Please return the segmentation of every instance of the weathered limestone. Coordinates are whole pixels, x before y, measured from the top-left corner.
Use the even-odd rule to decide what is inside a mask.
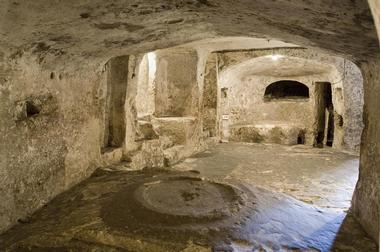
[[[189,172],[150,170],[130,172],[109,172],[98,169],[91,178],[58,197],[48,206],[42,209],[25,224],[17,226],[9,232],[0,236],[3,251],[10,252],[23,250],[42,251],[68,250],[77,251],[117,251],[130,250],[138,252],[152,251],[156,252],[265,251],[287,251],[291,250],[324,252],[344,250],[376,252],[376,244],[368,238],[351,216],[344,218],[344,214],[311,206],[281,193],[269,191],[234,179],[224,180],[209,179],[193,171]],[[220,169],[212,169],[215,174],[219,173]]]
[[[132,57],[133,61],[129,70],[132,74],[128,81],[129,91],[127,95],[126,111],[127,117],[127,137],[125,141],[124,159],[130,162],[131,169],[154,168],[166,168],[171,165],[194,153],[197,149],[193,146],[198,144],[199,140],[195,133],[199,128],[195,117],[186,117],[185,114],[196,114],[198,110],[198,85],[195,74],[186,75],[189,66],[196,70],[196,55],[189,50],[168,49],[148,53],[142,56]],[[161,114],[167,117],[155,117]],[[181,68],[183,72],[176,71]],[[168,95],[173,98],[167,99]]]
[[[380,188],[380,179],[379,162],[380,158],[379,141],[379,134],[380,116],[378,106],[378,99],[380,92],[380,67],[380,60],[377,59],[361,65],[364,81],[364,98],[365,102],[364,115],[365,126],[363,134],[361,148],[360,169],[359,180],[353,197],[352,208],[355,215],[372,238],[376,240],[379,233],[380,223],[379,219],[380,215],[380,191],[377,189]],[[366,205],[370,205],[373,207],[362,207]]]
[[[175,170],[188,171],[198,171],[203,176],[215,179],[235,179],[289,195],[301,201],[323,208],[333,209],[342,213],[350,209],[352,195],[354,191],[359,171],[359,156],[328,148],[315,148],[311,146],[303,145],[286,146],[277,144],[230,142],[219,144],[215,147],[204,152],[192,156],[174,166]]]
[[[149,140],[141,142],[141,145],[137,151],[131,155],[130,162],[131,160],[131,166],[134,170],[138,170],[144,168],[150,168],[154,167],[157,168],[161,168],[165,167],[164,158],[164,154],[161,146],[161,142],[158,140]]]
[[[201,110],[202,112],[202,116],[203,132],[206,137],[213,137],[217,136],[217,129],[218,121],[217,117],[218,113],[217,111],[218,103],[218,93],[217,70],[217,58],[215,54],[209,54],[206,63],[204,73],[204,80],[203,93],[202,100],[203,106]]]
[[[292,49],[229,51],[219,53],[219,87],[228,89],[228,101],[223,103],[220,108],[228,119],[222,119],[223,115],[219,116],[220,120],[235,128],[239,125],[250,125],[261,124],[261,121],[272,121],[271,125],[275,123],[282,124],[288,122],[290,126],[296,124],[305,134],[305,144],[314,145],[319,130],[318,121],[318,114],[322,114],[317,108],[317,102],[321,95],[316,91],[320,82],[330,82],[332,89],[332,101],[334,108],[334,140],[333,144],[334,148],[359,151],[360,139],[363,126],[361,117],[363,103],[362,78],[359,68],[350,61],[309,50],[296,48]],[[269,101],[265,99],[264,94],[267,87],[271,84],[283,80],[297,81],[308,86],[310,99],[290,99]],[[272,59],[273,55],[280,58]],[[266,137],[260,137],[265,141]]]
[[[150,115],[154,113],[154,92],[153,81],[151,77],[153,73],[150,65],[152,59],[146,53],[142,59],[139,66],[137,75],[136,75],[138,79],[137,82],[136,106],[138,118]]]
[[[21,217],[35,210],[56,195],[87,177],[102,160],[101,152],[104,117],[102,113],[105,103],[105,93],[103,65],[112,57],[123,55],[134,55],[195,40],[219,36],[255,36],[278,39],[335,53],[358,62],[369,61],[361,66],[367,83],[365,98],[367,110],[366,134],[363,139],[363,155],[361,163],[361,174],[354,205],[363,226],[377,240],[379,226],[378,202],[379,186],[377,182],[379,173],[376,146],[378,142],[377,99],[378,72],[376,57],[379,51],[379,46],[366,1],[351,1],[347,0],[331,2],[321,1],[269,1],[265,0],[251,1],[237,0],[215,1],[172,1],[154,2],[150,1],[128,2],[116,0],[110,3],[99,0],[86,2],[69,0],[54,2],[42,0],[18,2],[7,0],[0,0],[0,174],[2,197],[0,207],[0,226],[2,231]],[[126,138],[123,153],[129,153],[124,149],[133,145],[136,128],[133,85],[129,85],[127,92],[126,125]],[[25,119],[25,109],[28,99],[36,102],[28,109],[31,116],[20,123],[15,121],[14,114]],[[370,0],[375,20],[378,24],[380,17],[378,0]],[[45,99],[51,95],[53,103],[37,112]],[[133,71],[128,72],[132,79]],[[195,139],[192,146],[197,146]]]
[[[181,145],[185,144],[194,130],[195,118],[191,117],[165,117],[161,118],[155,118],[152,120],[156,132],[161,136],[169,138],[174,145]]]
[[[21,58],[15,59],[14,64],[5,66],[2,71],[0,98],[1,107],[0,124],[0,152],[1,157],[0,180],[1,201],[0,206],[0,230],[2,231],[42,206],[58,194],[76,184],[91,174],[100,162],[100,151],[103,139],[101,137],[103,119],[101,113],[105,100],[105,90],[101,80],[105,74],[101,70],[89,67],[85,72],[79,70],[70,72],[62,71],[53,72],[42,69],[38,63],[38,59],[34,56],[26,54]],[[30,111],[25,118],[25,102],[30,102],[40,111]]]
[[[230,135],[229,140],[237,142],[260,143],[274,143],[288,145],[305,144],[305,135],[306,129],[299,125],[296,124],[272,121],[258,121],[257,124],[252,125],[246,124],[241,125],[237,124],[230,126]]]
[[[157,66],[155,81],[155,111],[154,115],[157,117],[173,117],[190,116],[195,114],[198,106],[198,91],[199,93],[197,82],[197,55],[195,51],[169,50],[155,51],[156,56]]]
[[[163,3],[146,1],[126,3],[122,1],[106,4],[100,0],[85,3],[72,1],[53,4],[40,0],[29,3],[14,4],[9,0],[2,0],[0,4],[1,14],[2,33],[7,35],[2,38],[2,47],[4,51],[21,46],[26,47],[36,42],[44,42],[48,47],[43,51],[47,54],[54,53],[59,57],[76,59],[75,55],[82,53],[83,57],[107,59],[111,56],[136,54],[136,52],[147,52],[152,50],[218,35],[256,37],[264,34],[269,38],[280,38],[300,45],[318,47],[352,55],[369,55],[378,49],[367,1],[352,2],[347,0],[332,4],[325,4],[321,1],[301,2],[295,0],[270,2],[263,0],[253,2],[228,0],[221,3],[214,0],[203,1],[193,0],[184,2],[174,1],[167,1]],[[11,33],[15,30],[23,32]],[[44,25],[47,20],[50,25]]]
[[[107,149],[121,148],[124,142],[126,129],[125,126],[125,113],[124,106],[126,97],[126,93],[128,85],[128,71],[129,57],[127,56],[112,58],[105,66],[107,70],[106,93],[106,101],[104,115],[105,123],[103,148],[102,152],[107,152]]]
[[[371,9],[373,18],[379,35],[380,31],[380,3],[378,1],[374,0],[368,0],[369,5]]]
[[[343,132],[340,134],[343,135],[343,142],[345,147],[350,150],[354,150],[358,152],[360,150],[361,136],[364,126],[363,117],[364,95],[364,83],[362,74],[360,69],[355,64],[350,61],[346,60],[344,63],[346,68],[344,78],[342,85],[342,89],[336,88],[338,89],[333,90],[337,99],[342,96],[344,101],[342,104],[344,107],[340,109],[341,113],[339,114],[343,116]],[[340,103],[337,100],[333,100],[335,108]],[[339,81],[338,76],[336,76],[334,82]],[[339,66],[342,67],[342,61]],[[336,128],[339,129],[338,125]]]
[[[164,168],[179,161],[200,149],[200,131],[200,121],[190,115],[197,115],[200,108],[199,96],[200,88],[197,79],[197,53],[192,49],[174,48],[151,52],[139,58],[136,62],[135,76],[130,81],[138,92],[132,94],[129,107],[138,111],[130,114],[134,126],[130,127],[129,139],[126,139],[126,159],[131,161],[132,169],[151,168]],[[149,159],[153,159],[152,163]]]

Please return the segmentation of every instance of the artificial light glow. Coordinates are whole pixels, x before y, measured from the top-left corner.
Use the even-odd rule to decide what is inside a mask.
[[[267,57],[271,58],[273,61],[276,61],[284,57],[283,55],[268,55]]]
[[[149,74],[149,82],[152,83],[154,79],[156,71],[156,54],[154,52],[150,52],[146,55],[148,56]]]

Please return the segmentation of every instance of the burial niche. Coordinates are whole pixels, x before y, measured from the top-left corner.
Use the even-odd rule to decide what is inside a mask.
[[[280,100],[307,99],[309,98],[309,89],[306,85],[296,81],[288,80],[282,80],[273,83],[268,86],[267,87],[265,91],[264,97],[264,101]]]

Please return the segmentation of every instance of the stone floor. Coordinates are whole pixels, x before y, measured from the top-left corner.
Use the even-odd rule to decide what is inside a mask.
[[[237,143],[231,142],[227,144],[221,144],[210,150],[196,155],[173,167],[179,170],[196,170],[206,177],[222,179],[234,179],[258,186],[284,193],[302,201],[321,207],[334,209],[338,211],[344,211],[348,210],[358,177],[359,156],[327,148],[314,148],[303,145],[288,146],[272,144]]]
[[[150,251],[154,252],[167,251],[199,252],[208,251],[235,251],[239,252],[258,251],[354,251],[376,252],[376,246],[365,234],[352,217],[344,212],[347,207],[357,175],[357,157],[325,149],[313,149],[301,146],[287,147],[272,145],[231,144],[219,145],[212,150],[195,156],[175,166],[176,170],[113,171],[102,169],[97,170],[92,177],[67,192],[60,195],[31,217],[0,236],[0,251]],[[333,205],[337,198],[337,205]]]

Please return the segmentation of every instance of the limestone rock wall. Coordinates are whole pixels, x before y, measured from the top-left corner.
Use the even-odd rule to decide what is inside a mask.
[[[159,167],[163,168],[175,163],[199,150],[201,143],[201,120],[197,117],[200,109],[200,99],[201,83],[198,79],[198,56],[196,50],[189,48],[170,48],[163,50],[153,51],[141,57],[136,63],[136,74],[134,79],[130,79],[129,84],[135,86],[136,94],[130,92],[126,95],[132,98],[129,107],[134,107],[133,100],[137,109],[137,114],[131,115],[130,121],[135,121],[131,127],[127,127],[128,136],[126,140],[126,158],[132,160],[132,165],[135,169]],[[157,160],[157,162],[148,162],[149,159]]]
[[[137,76],[138,80],[137,87],[136,106],[138,117],[143,117],[146,115],[153,114],[154,110],[154,91],[149,76],[150,76],[149,63],[148,55],[146,53],[142,59],[138,68]]]
[[[380,33],[380,2],[376,0],[368,0],[369,5],[371,9],[373,17],[377,30],[378,36]]]
[[[336,112],[335,119],[342,118],[341,123],[335,120],[334,144],[335,148],[358,152],[363,126],[362,118],[363,104],[363,81],[359,68],[351,61],[310,50],[299,48],[281,48],[283,49],[261,50],[229,51],[217,53],[219,61],[219,84],[228,88],[229,96],[229,101],[220,108],[227,114],[231,113],[231,118],[228,122],[229,125],[240,124],[251,124],[262,121],[285,121],[303,125],[307,130],[307,144],[313,144],[316,118],[314,106],[314,88],[316,82],[331,82],[332,88],[334,111]],[[266,86],[275,81],[288,79],[299,81],[309,86],[310,96],[310,103],[293,102],[265,103],[262,98]],[[299,65],[297,72],[297,60],[284,63],[285,69],[277,69],[274,62],[270,72],[261,66],[269,63],[261,59],[267,55],[278,55],[298,59],[305,64],[309,61],[315,66]],[[257,68],[256,73],[249,73],[250,69]],[[228,127],[223,119],[222,128]],[[293,75],[286,76],[287,71]],[[223,106],[232,107],[226,110]],[[234,74],[226,74],[231,70]],[[239,73],[238,67],[242,68]],[[293,63],[295,67],[291,68]],[[235,77],[232,75],[240,75]]]
[[[342,83],[342,91],[338,90],[335,92],[337,99],[341,94],[339,93],[343,92],[343,99],[344,109],[342,114],[344,120],[343,124],[344,132],[344,146],[349,150],[353,150],[359,153],[360,149],[361,136],[364,126],[363,117],[364,95],[363,79],[362,74],[359,68],[352,62],[347,60],[345,63],[345,72],[344,79]],[[342,67],[342,62],[340,64]]]
[[[374,240],[378,241],[380,224],[380,168],[379,164],[380,160],[380,150],[379,146],[380,140],[380,136],[379,132],[380,122],[379,98],[380,94],[380,59],[374,59],[369,62],[361,65],[364,81],[364,99],[365,101],[364,116],[365,127],[363,133],[361,146],[360,169],[359,180],[357,184],[352,203],[352,209],[355,215],[368,233]],[[362,207],[364,206],[372,206],[370,207]]]
[[[281,125],[286,123],[290,126],[296,127],[300,129],[304,129],[306,134],[306,144],[312,145],[314,140],[313,136],[314,116],[314,90],[312,84],[313,81],[319,77],[306,77],[277,78],[261,76],[248,76],[243,79],[231,81],[230,83],[220,83],[221,88],[228,88],[228,102],[225,108],[220,109],[226,112],[229,111],[229,121],[230,127],[248,125],[268,125],[273,123],[280,129]],[[298,100],[272,101],[264,102],[264,96],[265,90],[270,84],[283,79],[289,79],[301,82],[309,87],[310,98],[306,100]]]
[[[363,226],[366,230],[372,230],[371,235],[379,246],[380,242],[380,198],[380,186],[379,184],[380,170],[373,167],[376,164],[368,165],[363,161],[360,170],[361,173],[363,173],[360,178],[358,184],[363,184],[366,179],[371,180],[371,172],[366,174],[367,169],[372,171],[376,179],[369,182],[368,187],[372,188],[374,197],[371,197],[372,201],[368,204],[371,206],[369,209],[375,217],[375,221],[376,219],[376,210],[377,212],[377,221],[373,223],[368,223],[368,221],[363,221],[361,222]],[[368,78],[368,82],[374,82],[378,89],[380,82],[379,69],[379,65],[380,63],[378,59],[377,62],[372,62],[372,67],[365,66],[361,67],[362,71],[366,71],[364,74],[364,78]],[[368,0],[369,4],[371,8],[373,17],[376,25],[378,38],[380,37],[380,2],[375,0]],[[368,210],[368,208],[364,209],[358,204],[353,203],[355,211],[359,212],[363,210]],[[358,187],[355,192],[355,195],[363,195],[362,190]],[[361,161],[364,160],[367,155],[364,151],[367,148],[363,147],[364,150],[361,155]],[[371,97],[366,96],[365,103],[369,100],[373,99],[374,104],[377,101],[375,97],[369,98]],[[368,126],[366,122],[366,126],[364,129],[364,136],[366,136]],[[363,197],[356,196],[356,200],[360,202],[360,197],[363,201]],[[363,136],[362,141],[363,146],[367,140]],[[378,74],[374,78],[371,73],[372,71]],[[371,126],[378,130],[379,125],[379,123],[375,126]],[[371,113],[374,112],[372,107]],[[368,90],[366,86],[364,90]],[[374,206],[372,209],[372,203]],[[370,119],[368,117],[367,121]]]
[[[217,73],[217,55],[213,53],[209,53],[204,68],[205,69],[204,76],[204,82],[202,100],[201,109],[202,113],[202,117],[203,131],[206,137],[215,137],[217,134],[217,129],[218,121],[217,117],[218,113],[217,108],[218,110],[218,92],[219,86],[218,88]]]
[[[102,113],[105,97],[104,90],[104,72],[99,68],[88,66],[87,71],[66,71],[58,66],[56,71],[46,71],[40,67],[38,58],[26,53],[21,57],[14,59],[5,59],[8,63],[2,65],[2,77],[0,83],[0,189],[0,231],[4,230],[18,220],[23,218],[45,204],[56,195],[60,193],[89,176],[97,166],[100,159],[100,148],[102,144],[101,132],[103,128],[103,117]]]
[[[110,60],[107,64],[88,66],[84,69],[70,70],[63,67],[52,71],[44,70],[35,56],[26,54],[1,65],[2,78],[0,93],[1,109],[0,126],[0,178],[1,182],[0,189],[0,233],[18,220],[25,218],[57,195],[86,178],[98,167],[107,165],[124,160],[131,161],[131,169],[166,167],[192,154],[201,148],[201,121],[196,117],[174,117],[153,119],[148,116],[145,121],[139,121],[137,107],[146,108],[148,104],[142,104],[140,99],[144,99],[146,85],[146,57],[142,55],[117,57]],[[180,107],[183,113],[198,115],[200,104],[198,94],[200,90],[197,79],[197,58],[195,53],[177,55],[176,60],[169,61],[174,74],[178,74],[174,69],[181,55],[185,60],[192,59],[189,64],[182,64],[181,76],[187,74],[187,69],[192,67],[194,75],[190,75],[191,85],[187,82],[176,82],[179,86],[183,86],[189,92],[184,96],[182,90],[173,89],[183,96],[173,96],[172,108]],[[108,135],[121,128],[123,132],[117,146],[108,142]],[[110,87],[110,83],[116,83],[115,90]],[[176,80],[174,76],[169,75],[172,81]]]
[[[165,1],[161,2],[143,1],[120,1],[107,2],[99,0],[89,1],[54,1],[40,0],[19,2],[4,0],[0,2],[0,64],[0,164],[1,196],[0,205],[0,226],[5,227],[15,220],[36,208],[65,188],[80,181],[92,171],[100,156],[101,136],[103,118],[101,114],[103,94],[101,67],[109,58],[119,55],[136,54],[175,45],[193,40],[219,36],[256,36],[268,38],[277,38],[304,46],[318,47],[351,59],[365,60],[379,53],[378,42],[366,1],[337,1],[330,5],[321,0],[301,2],[297,0],[281,1],[238,1],[234,0],[220,1]],[[376,240],[378,236],[378,199],[379,185],[378,154],[375,147],[379,142],[378,136],[377,91],[379,85],[378,62],[374,61],[363,67],[370,88],[366,89],[367,117],[361,168],[361,176],[356,194],[355,207],[364,226]],[[32,59],[24,58],[17,64],[7,56],[12,53],[16,56],[33,47],[37,56],[51,55],[51,59],[43,68],[38,65],[44,58]],[[376,22],[380,22],[380,3],[376,0],[369,0]],[[59,68],[53,75],[50,70]],[[42,109],[36,114],[42,104]]]
[[[198,91],[199,93],[197,82],[197,62],[198,60],[196,51],[192,50],[163,50],[155,52],[157,67],[155,81],[155,116],[160,117],[175,116],[173,117],[189,116],[194,115],[198,108]]]

